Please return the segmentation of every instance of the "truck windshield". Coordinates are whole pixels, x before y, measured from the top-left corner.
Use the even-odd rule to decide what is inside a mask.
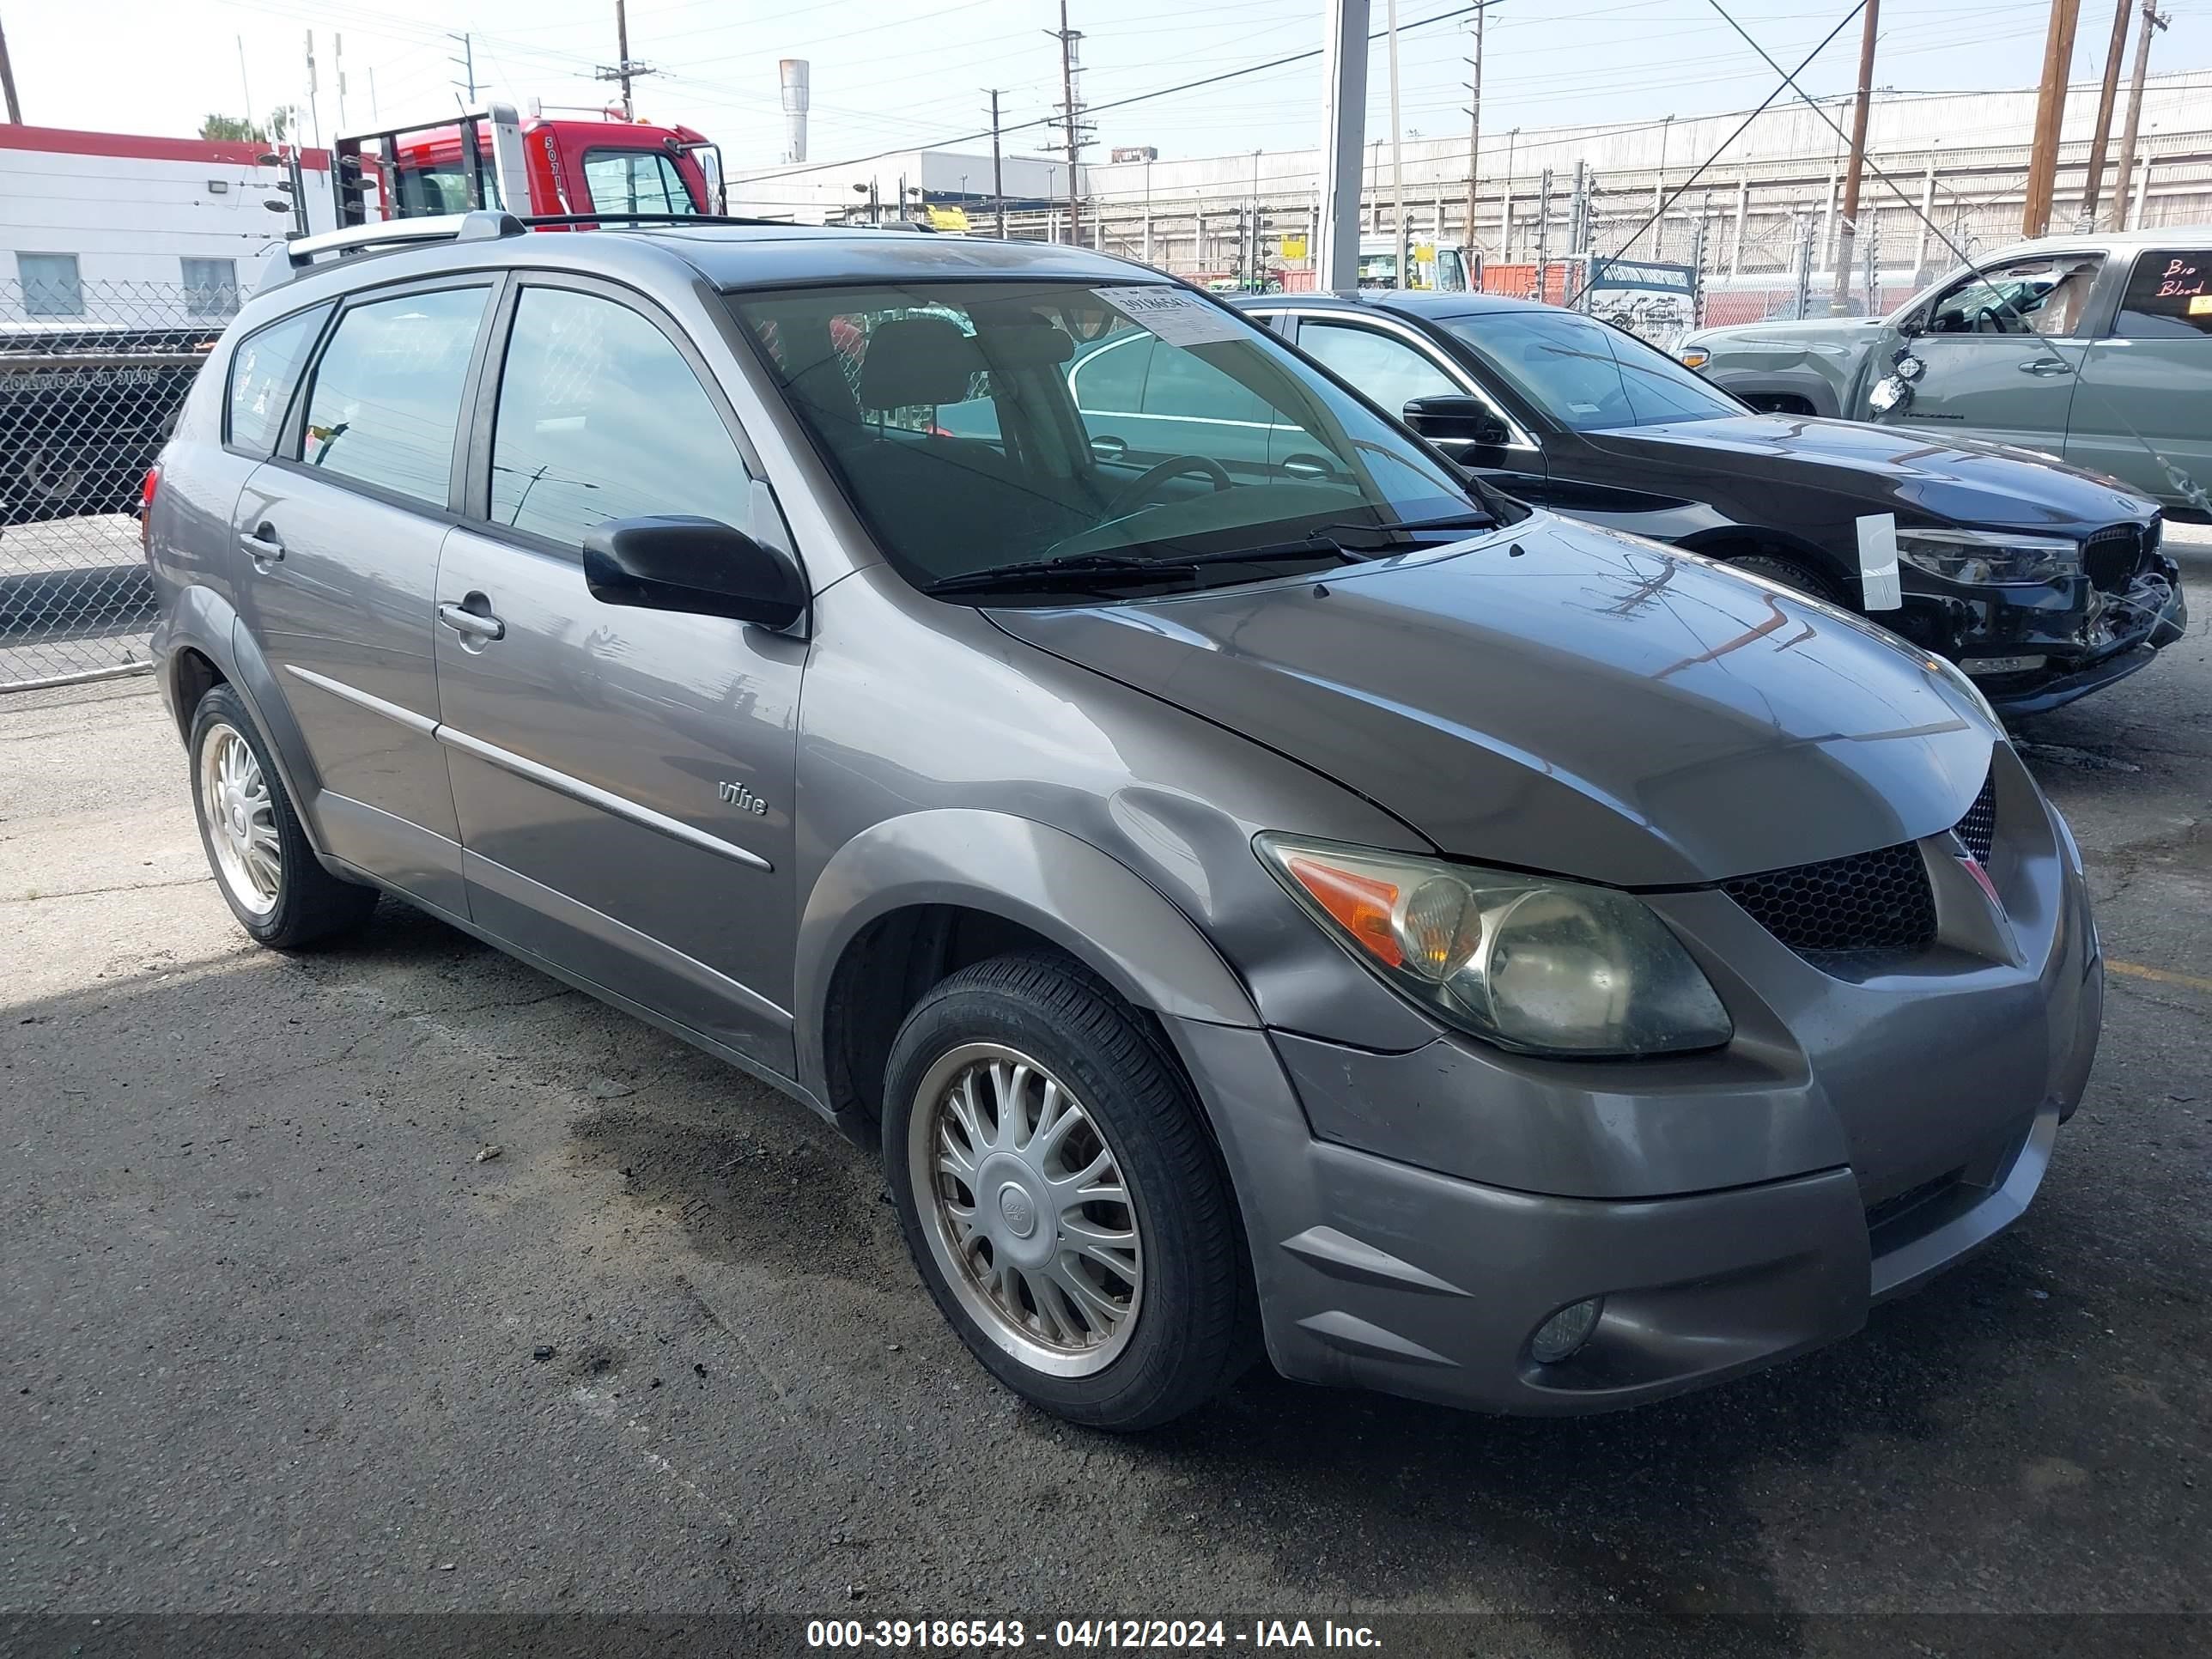
[[[1583,316],[1558,308],[1479,313],[1443,319],[1444,326],[1486,368],[1553,420],[1572,430],[1595,430],[1733,417],[1749,412],[1743,404],[1634,337]]]
[[[592,207],[607,212],[689,215],[698,211],[686,183],[672,157],[663,151],[594,149],[586,152],[582,167]]]
[[[1242,551],[1282,549],[1286,564],[1395,550],[1526,513],[1464,479],[1246,319],[1179,285],[1097,286],[1012,279],[736,294],[732,302],[798,416],[890,560],[922,587],[1008,566],[1077,560],[1100,588],[1206,586],[1288,573],[1238,558]],[[1174,578],[1146,572],[1146,560],[1176,568]]]

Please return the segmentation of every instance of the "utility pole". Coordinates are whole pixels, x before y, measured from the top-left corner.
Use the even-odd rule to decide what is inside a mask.
[[[2029,173],[2024,204],[2022,236],[2037,239],[2047,234],[2051,216],[2067,88],[2079,15],[2080,0],[2051,0]]]
[[[449,57],[449,61],[463,68],[465,71],[466,100],[469,106],[473,109],[477,102],[477,90],[473,63],[472,34],[464,33],[449,34],[449,38],[458,40],[465,49],[461,57]]]
[[[1831,315],[1848,315],[1853,249],[1856,231],[1869,112],[1880,0],[1866,0],[1849,159],[1844,183],[1835,276],[1829,307]]]
[[[308,106],[313,143],[319,149],[321,146],[319,101],[319,87],[313,33],[311,28],[305,32],[305,47]]]
[[[1316,288],[1324,290],[1355,289],[1357,283],[1370,0],[1328,0],[1322,59],[1323,83],[1321,199],[1316,264]]]
[[[4,31],[0,31],[0,94],[3,94],[8,124],[21,125],[21,116],[12,69],[12,64],[5,40]]]
[[[596,81],[619,82],[623,118],[627,121],[635,119],[632,80],[657,72],[652,68],[635,61],[630,57],[627,28],[626,0],[615,0],[618,61],[615,66],[600,66],[592,76]]]
[[[1397,10],[1396,0],[1386,0],[1386,25],[1394,224],[1393,242],[1394,248],[1393,283],[1400,289],[1412,288],[1403,185]]]
[[[1263,288],[1260,279],[1261,252],[1260,177],[1263,150],[1255,149],[1253,154],[1252,189],[1250,201],[1250,251],[1245,270],[1245,287],[1249,291],[1258,292]]]
[[[2113,218],[2116,231],[2128,228],[2140,114],[2148,53],[2154,29],[2166,29],[2169,20],[2156,12],[2150,0],[2141,0],[2141,21],[2131,74],[2131,84],[2113,193],[2116,208]],[[0,64],[4,64],[4,52],[0,52]]]
[[[2094,229],[2121,62],[2126,46],[2126,26],[2136,0],[2117,0],[2104,70],[2082,198],[2075,228],[2085,234]]]
[[[1467,83],[1471,94],[1465,237],[1469,258],[1475,246],[1483,54],[1484,23],[1487,5],[1477,9],[1474,20],[1474,47],[1470,64],[1472,80]]]
[[[343,34],[333,32],[333,64],[337,86],[338,127],[341,133],[345,130],[347,124],[345,104],[347,84],[343,59]]]
[[[1001,89],[987,89],[989,95],[992,138],[993,193],[996,220],[996,235],[1002,240],[1006,235],[1006,210],[1002,184],[1000,102]]]
[[[1060,0],[1060,28],[1045,32],[1057,40],[1060,45],[1063,100],[1064,144],[1068,171],[1067,189],[1068,236],[1070,246],[1081,246],[1080,202],[1078,155],[1082,141],[1081,107],[1075,94],[1079,64],[1078,46],[1083,35],[1069,27],[1067,0]]]

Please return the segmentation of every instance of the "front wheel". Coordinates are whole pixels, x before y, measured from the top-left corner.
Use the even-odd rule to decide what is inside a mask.
[[[1005,1384],[1038,1407],[1078,1423],[1121,1431],[1151,1427],[1193,1409],[1233,1379],[1250,1359],[1249,1287],[1227,1184],[1183,1081],[1136,1013],[1079,966],[1046,953],[998,957],[955,974],[926,995],[903,1024],[887,1065],[883,1147],[887,1179],[912,1255],[935,1301],[972,1352]]]
[[[1762,554],[1733,556],[1725,561],[1733,568],[1752,573],[1808,596],[1832,603],[1840,603],[1832,586],[1808,566],[1790,559]]]

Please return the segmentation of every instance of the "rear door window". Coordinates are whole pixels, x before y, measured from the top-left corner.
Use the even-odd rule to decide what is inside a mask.
[[[231,355],[227,390],[225,441],[238,449],[264,458],[273,452],[280,437],[283,419],[305,361],[331,307],[324,305],[278,320],[246,337]]]
[[[489,289],[477,286],[410,294],[350,307],[343,313],[313,374],[299,459],[322,472],[368,485],[425,506],[446,507],[465,384]]]
[[[2118,337],[2133,339],[2164,339],[2212,337],[2212,251],[2152,250],[2137,256],[2113,331]]]
[[[509,339],[494,423],[489,517],[499,524],[580,549],[586,532],[605,520],[650,514],[691,514],[742,527],[750,518],[750,477],[735,443],[683,352],[657,325],[630,307],[601,296],[561,289],[531,287],[520,294]]]

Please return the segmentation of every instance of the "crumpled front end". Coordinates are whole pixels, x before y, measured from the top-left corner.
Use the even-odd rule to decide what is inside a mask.
[[[1905,591],[1902,608],[1881,618],[1900,635],[1960,664],[2002,714],[2017,716],[2049,711],[2140,671],[2186,630],[2187,608],[2178,564],[2162,550],[2160,521],[2147,527],[2127,523],[2096,532],[2084,542],[2082,572],[2040,586],[1981,586],[1954,583],[1908,564],[1903,565]]]

